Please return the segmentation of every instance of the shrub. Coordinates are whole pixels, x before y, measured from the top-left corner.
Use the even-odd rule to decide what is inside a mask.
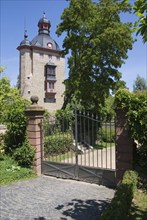
[[[133,197],[136,189],[137,181],[137,174],[133,171],[126,171],[123,177],[122,183],[121,183],[116,192],[115,195],[110,204],[101,217],[101,220],[122,220],[127,219],[127,218]]]
[[[130,137],[131,135],[132,139],[137,140],[140,146],[139,147],[137,150],[137,159],[139,163],[139,165],[146,166],[147,166],[147,92],[139,92],[131,93],[127,90],[125,89],[118,91],[115,96],[115,107],[118,108],[118,107],[124,109],[126,112],[127,122],[129,126]]]
[[[27,118],[26,118],[24,110],[25,110],[28,105],[28,103],[27,101],[20,98],[19,100],[19,98],[15,100],[14,101],[11,105],[5,117],[5,123],[7,126],[7,131],[6,133],[4,143],[5,141],[5,152],[11,155],[12,155],[14,150],[19,146],[22,145],[25,139],[26,127]]]
[[[21,165],[19,166],[30,168],[33,164],[34,157],[35,155],[35,151],[34,149],[30,144],[27,138],[25,138],[25,140],[22,145],[23,146],[18,147],[14,152],[13,154],[13,158],[17,161],[18,165]]]
[[[0,178],[0,185],[10,184],[12,182],[22,179],[27,179],[36,177],[36,175],[34,171],[30,169],[26,168],[21,168],[23,167],[18,166],[18,163],[10,157],[4,154],[3,155],[0,159]]]
[[[71,134],[68,132],[64,132],[66,133],[56,133],[50,136],[45,137],[44,144],[45,149],[45,153],[46,157],[48,155],[56,155],[68,152],[73,141]]]
[[[110,127],[105,127],[107,128],[103,127],[99,129],[98,134],[98,139],[99,139],[104,142],[110,143],[115,141],[115,129],[113,126],[110,130]]]
[[[13,155],[13,153],[17,147],[22,145],[25,139],[26,127],[26,117],[24,111],[30,104],[30,102],[21,97],[20,94],[19,90],[15,88],[11,88],[10,83],[10,82],[6,77],[2,77],[0,80],[0,123],[7,125],[7,131],[4,140],[5,148],[5,152],[8,154]]]

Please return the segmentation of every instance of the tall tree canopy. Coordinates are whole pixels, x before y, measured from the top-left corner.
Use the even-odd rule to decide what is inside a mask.
[[[135,2],[134,9],[136,14],[139,18],[137,23],[138,27],[137,30],[137,34],[140,34],[142,37],[144,43],[147,42],[147,4],[146,0],[136,0]]]
[[[66,97],[63,109],[73,96],[77,98],[75,99],[87,108],[93,108],[97,110],[103,105],[105,98],[108,96],[110,89],[114,91],[116,83],[121,79],[121,74],[118,70],[127,58],[127,51],[132,48],[133,40],[131,34],[131,24],[121,22],[120,17],[121,12],[131,12],[131,7],[127,0],[101,0],[98,2],[93,2],[90,0],[71,0],[68,8],[65,9],[61,17],[61,22],[57,28],[57,34],[60,36],[63,32],[67,33],[63,43],[64,53],[65,55],[70,53],[71,55],[68,60],[69,76],[67,80],[65,80],[66,90]]]

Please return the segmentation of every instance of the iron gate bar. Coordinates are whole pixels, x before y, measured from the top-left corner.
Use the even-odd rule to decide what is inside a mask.
[[[71,169],[77,167],[75,165],[71,164],[65,164],[61,163],[53,162],[48,163],[48,161],[43,161],[43,164],[49,167],[53,168],[57,171],[59,171],[63,173],[70,175],[68,176],[73,176],[73,178],[77,176],[73,175],[72,174],[72,173],[65,170],[66,169]],[[45,167],[44,169],[44,174],[46,174]],[[55,171],[47,171],[50,172],[50,176],[52,172],[53,172]],[[60,167],[60,168],[57,166],[58,164]],[[61,167],[62,165],[62,169]],[[64,179],[64,176],[63,177]]]
[[[78,111],[78,113],[76,108],[74,111],[74,121],[69,121],[67,120],[67,116],[64,120],[63,116],[59,122],[55,118],[53,121],[53,115],[51,118],[51,123],[48,128],[47,132],[50,136],[56,134],[53,132],[59,132],[60,137],[62,134],[63,139],[67,137],[66,131],[69,129],[69,137],[74,138],[75,142],[75,146],[74,153],[71,147],[69,149],[66,153],[59,153],[59,152],[63,152],[61,146],[60,146],[58,153],[53,154],[52,147],[51,150],[52,154],[49,155],[49,161],[42,161],[43,168],[42,172],[47,175],[59,176],[62,178],[66,178],[81,179],[83,174],[90,182],[94,178],[98,179],[93,181],[98,183],[100,181],[100,177],[105,170],[110,171],[110,173],[115,171],[114,162],[112,165],[112,161],[114,158],[114,148],[111,142],[108,145],[108,141],[103,143],[102,132],[104,132],[107,140],[111,137],[113,132],[115,123],[109,122],[102,122],[96,114],[96,116],[92,114]],[[79,147],[81,147],[78,142],[83,142],[83,154],[79,154]],[[52,161],[55,154],[56,162]],[[114,174],[110,177],[112,177],[112,183],[114,180]],[[93,148],[91,151],[90,147],[92,143]],[[93,145],[96,141],[97,146],[96,147]],[[87,151],[85,146],[87,145]],[[73,126],[71,124],[74,122]],[[103,145],[105,147],[102,149]],[[101,146],[101,148],[98,147]]]
[[[76,146],[75,152],[76,156],[75,154],[76,158],[76,165],[75,176],[78,177],[78,150],[77,146],[78,142],[78,138],[77,131],[78,133],[77,128],[78,130],[77,125],[77,110],[75,107],[75,148]]]

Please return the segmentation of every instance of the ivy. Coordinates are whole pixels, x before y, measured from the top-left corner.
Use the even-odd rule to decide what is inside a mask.
[[[147,160],[147,91],[137,92],[132,93],[130,92],[126,89],[121,89],[123,90],[119,90],[115,95],[115,107],[124,109],[126,112],[127,121],[129,126],[129,130],[130,134],[133,139],[138,141],[139,145],[139,147],[137,150],[140,156],[141,161],[142,165],[145,165]]]

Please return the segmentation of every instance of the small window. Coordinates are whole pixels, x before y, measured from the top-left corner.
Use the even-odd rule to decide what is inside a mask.
[[[27,78],[28,79],[30,79],[29,75]]]
[[[54,89],[54,82],[50,82],[48,83],[49,89]]]
[[[57,60],[60,60],[60,56],[56,56]]]
[[[30,94],[30,91],[28,91],[28,94]]]
[[[52,59],[52,55],[48,55],[48,58],[51,59]]]
[[[50,75],[55,76],[55,67],[53,66],[48,66],[47,71],[47,76],[52,76]]]

